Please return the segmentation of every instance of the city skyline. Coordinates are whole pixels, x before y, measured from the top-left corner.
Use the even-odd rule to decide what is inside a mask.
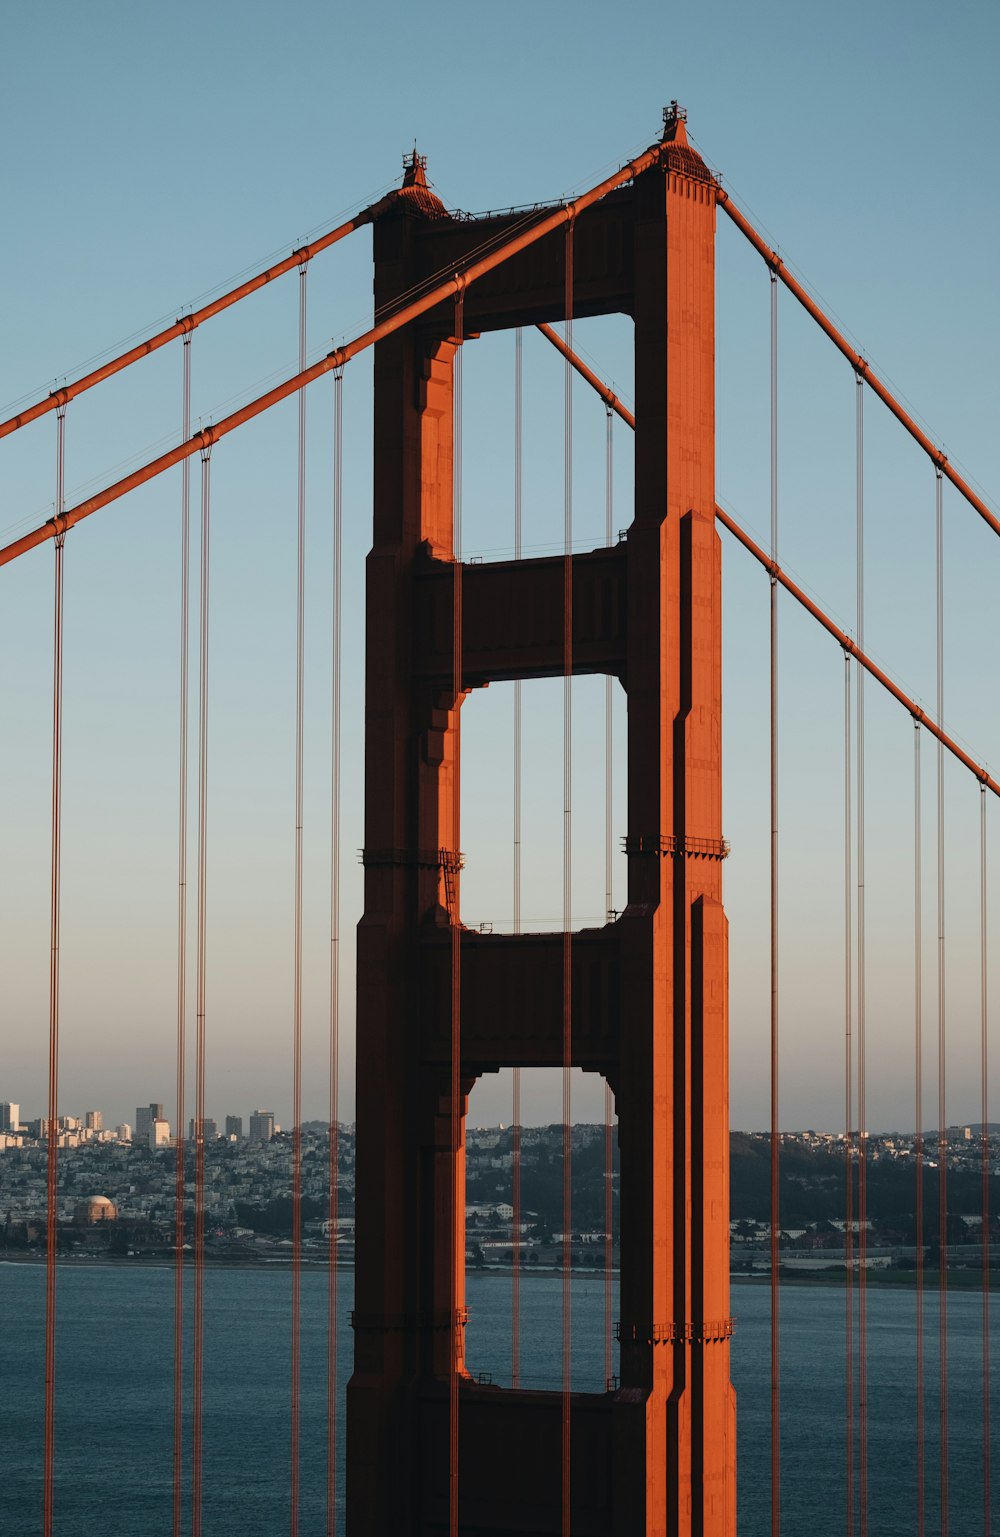
[[[215,1128],[212,1136],[224,1140],[270,1140],[255,1136],[252,1127],[256,1119],[270,1121],[272,1128],[271,1135],[291,1132],[291,1127],[275,1119],[273,1112],[257,1109],[247,1115],[227,1113],[223,1117],[205,1115],[206,1126]],[[125,1127],[133,1134],[130,1140],[145,1142],[145,1137],[139,1134],[138,1111],[145,1107],[137,1106],[134,1112],[135,1121],[109,1119],[107,1127],[99,1124],[93,1129],[108,1137]],[[844,1134],[840,1128],[819,1125],[812,1127],[786,1127],[780,1133],[788,1136],[817,1135],[843,1138]],[[91,1116],[103,1117],[103,1111],[87,1111],[82,1114],[59,1114],[59,1123],[68,1123],[64,1129],[86,1131],[91,1129],[88,1123]],[[972,1118],[951,1123],[944,1129],[949,1138],[966,1133],[981,1135],[983,1123]],[[868,1127],[867,1134],[873,1137],[897,1135],[913,1136],[916,1129],[908,1125]],[[0,1102],[0,1134],[19,1128],[11,1123],[10,1110],[20,1108],[16,1103]],[[467,1124],[470,1131],[485,1131],[509,1128],[510,1120],[493,1122],[469,1120]],[[20,1115],[20,1128],[45,1123],[45,1116]],[[538,1129],[559,1123],[553,1120],[522,1120],[522,1126]],[[313,1129],[328,1123],[321,1118],[306,1116],[301,1125]],[[732,1126],[733,1133],[756,1135],[764,1134],[760,1128]],[[922,1133],[929,1143],[933,1142],[940,1128],[927,1124]],[[574,1126],[600,1125],[599,1117],[592,1120],[576,1117]],[[990,1135],[1000,1132],[1000,1121],[990,1121],[986,1128]],[[189,1118],[187,1140],[193,1140],[194,1118]],[[167,1116],[172,1141],[176,1133],[175,1123]],[[337,1124],[352,1128],[353,1121],[342,1118]],[[851,1127],[851,1135],[856,1138],[860,1133],[859,1127]],[[244,1124],[249,1128],[244,1134],[242,1129]],[[240,1130],[230,1123],[239,1123]]]

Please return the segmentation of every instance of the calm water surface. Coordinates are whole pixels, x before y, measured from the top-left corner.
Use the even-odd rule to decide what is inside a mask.
[[[166,1268],[61,1267],[59,1275],[56,1537],[129,1537],[170,1532],[172,1476],[172,1272]],[[210,1270],[206,1277],[205,1407],[204,1412],[204,1537],[268,1537],[287,1530],[289,1317],[290,1277],[287,1269]],[[831,1537],[844,1534],[844,1290],[833,1285],[782,1289],[783,1528],[789,1533]],[[4,1263],[0,1268],[0,1455],[5,1530],[34,1537],[41,1531],[41,1495],[44,1268]],[[914,1292],[870,1290],[870,1530],[884,1537],[911,1537],[916,1530],[914,1472]],[[734,1285],[733,1376],[739,1397],[740,1537],[765,1537],[770,1530],[769,1291],[763,1285]],[[978,1294],[952,1294],[949,1301],[949,1366],[951,1426],[950,1511],[952,1537],[977,1537],[982,1532],[981,1317]],[[326,1272],[303,1275],[302,1537],[323,1537],[325,1503]],[[469,1274],[468,1366],[506,1384],[510,1374],[510,1279],[505,1274]],[[561,1284],[558,1278],[530,1276],[522,1285],[522,1378],[526,1386],[557,1387],[560,1380]],[[603,1389],[603,1278],[573,1278],[574,1387],[596,1391]],[[926,1296],[927,1450],[927,1532],[937,1532],[937,1296]],[[353,1274],[338,1275],[340,1395],[351,1367]],[[994,1442],[1000,1429],[1000,1391],[992,1382]],[[994,1329],[993,1360],[1000,1358],[1000,1331]]]

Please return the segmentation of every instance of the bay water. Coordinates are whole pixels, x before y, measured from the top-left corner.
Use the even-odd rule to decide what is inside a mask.
[[[173,1274],[169,1267],[81,1264],[58,1270],[55,1537],[151,1537],[171,1530]],[[288,1530],[290,1272],[283,1266],[210,1270],[205,1277],[204,1455],[204,1537],[270,1537]],[[845,1533],[845,1289],[837,1284],[781,1288],[782,1517],[785,1532],[829,1537]],[[911,1537],[916,1530],[915,1361],[916,1294],[912,1290],[871,1287],[869,1298],[869,1529],[883,1537]],[[41,1533],[44,1340],[44,1268],[38,1264],[0,1264],[0,1469],[5,1529],[29,1537]],[[765,1283],[749,1282],[733,1286],[732,1372],[738,1395],[739,1537],[764,1537],[770,1530],[770,1292]],[[982,1537],[982,1304],[975,1290],[948,1296],[951,1537]],[[302,1279],[302,1437],[300,1530],[303,1537],[321,1537],[325,1529],[326,1361],[327,1271],[306,1269]],[[467,1366],[502,1386],[510,1382],[511,1288],[509,1273],[471,1271],[468,1278]],[[549,1274],[525,1276],[521,1287],[522,1384],[557,1389],[561,1381],[561,1279]],[[604,1391],[604,1282],[598,1273],[572,1279],[574,1389]],[[937,1293],[925,1293],[927,1532],[939,1531]],[[339,1485],[342,1523],[343,1392],[352,1361],[353,1273],[338,1274]],[[994,1440],[1000,1430],[1000,1392],[994,1371],[991,1387]],[[1000,1358],[1000,1331],[994,1329],[993,1360]]]

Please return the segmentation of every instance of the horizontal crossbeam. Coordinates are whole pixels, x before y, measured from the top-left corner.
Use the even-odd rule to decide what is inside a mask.
[[[566,670],[563,622],[564,560],[563,556],[463,565],[462,687],[479,687],[494,681],[562,676]],[[626,658],[625,545],[573,555],[573,672],[577,675],[600,673],[623,676]],[[453,678],[453,621],[454,567],[452,562],[433,560],[414,582],[414,675],[440,689],[450,688]]]

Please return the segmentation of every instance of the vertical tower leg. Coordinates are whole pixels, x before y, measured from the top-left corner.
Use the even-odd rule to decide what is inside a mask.
[[[367,569],[365,912],[358,930],[358,1017],[355,1368],[348,1390],[347,1524],[352,1537],[417,1531],[423,1491],[447,1476],[447,1445],[421,1445],[419,1400],[426,1384],[447,1379],[454,1332],[450,1271],[458,1264],[458,1304],[464,1293],[464,1241],[452,1241],[452,1193],[458,1191],[456,1224],[464,1240],[464,1149],[451,1146],[449,1068],[427,1061],[422,1046],[419,946],[424,929],[448,923],[445,882],[454,827],[459,699],[429,686],[414,686],[412,659],[414,580],[420,563],[452,556],[452,342],[406,332],[378,345],[375,362],[376,461],[374,542]],[[394,223],[376,233],[383,246],[383,274],[405,270],[406,223]]]
[[[573,991],[573,1058],[607,1073],[617,1096],[621,1151],[621,1389],[572,1399],[572,1533],[578,1537],[735,1537],[735,1404],[729,1376],[727,929],[721,901],[721,555],[714,524],[714,185],[675,115],[668,123],[661,164],[589,214],[595,222],[576,252],[576,292],[588,314],[631,308],[636,328],[636,509],[626,548],[574,558],[574,586],[600,579],[615,601],[574,603],[574,666],[620,675],[628,692],[628,907],[619,922],[573,942],[574,965],[594,967]],[[365,910],[358,934],[357,1285],[355,1368],[348,1392],[348,1537],[436,1537],[448,1529],[448,1376],[456,1337],[451,1286],[464,1298],[464,1147],[451,1141],[448,923],[459,921],[447,894],[456,823],[458,708],[452,650],[452,385],[453,341],[439,312],[424,332],[397,333],[377,345],[375,360],[375,540],[368,564]],[[460,1394],[459,1517],[462,1534],[553,1537],[561,1530],[560,1394],[491,1389],[465,1380]],[[561,1063],[561,945],[539,936],[461,936],[462,1020],[462,1105],[476,1073],[516,1064],[527,1041],[539,1066]],[[545,560],[489,575],[471,565],[461,678],[551,677],[562,665],[562,610]],[[397,204],[375,224],[377,309],[480,247],[488,232],[435,209],[415,159]],[[467,332],[559,315],[562,236],[465,294]],[[599,1002],[592,984],[598,974],[608,980]]]
[[[714,190],[708,179],[669,170],[642,176],[635,189],[636,515],[629,537],[627,686],[629,709],[629,904],[624,918],[622,1079],[618,1097],[622,1144],[622,1383],[646,1393],[645,1504],[642,1523],[628,1528],[659,1537],[731,1537],[735,1529],[735,1404],[729,1378],[727,950],[721,895],[721,555],[714,523]],[[686,149],[682,122],[677,122],[674,143]]]

